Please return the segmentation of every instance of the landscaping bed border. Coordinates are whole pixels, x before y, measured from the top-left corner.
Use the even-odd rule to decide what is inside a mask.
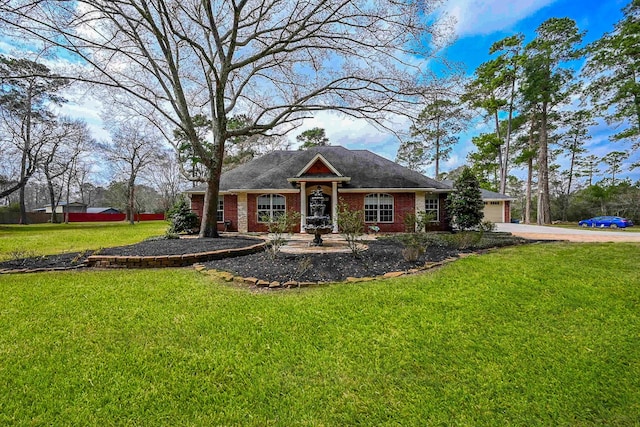
[[[266,240],[248,247],[224,249],[212,251],[179,255],[135,256],[91,255],[83,262],[77,265],[66,267],[61,267],[6,269],[0,268],[0,274],[34,273],[52,271],[64,271],[75,270],[83,268],[127,268],[131,269],[152,268],[183,267],[193,266],[195,264],[231,257],[235,257],[247,255],[265,250],[267,244]]]
[[[85,262],[86,267],[109,268],[154,268],[177,267],[185,267],[198,263],[232,257],[242,256],[262,251],[266,248],[267,242],[265,241],[257,244],[241,248],[224,249],[199,253],[195,253],[179,255],[149,256],[123,256],[101,255],[90,255]]]

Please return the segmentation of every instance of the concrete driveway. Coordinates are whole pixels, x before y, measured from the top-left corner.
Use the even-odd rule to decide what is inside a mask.
[[[581,229],[567,229],[556,227],[542,226],[525,224],[497,223],[497,231],[509,232],[517,236],[533,239],[544,240],[563,240],[577,242],[640,242],[640,232],[628,231],[621,230],[613,231],[606,229],[593,229],[589,228]]]

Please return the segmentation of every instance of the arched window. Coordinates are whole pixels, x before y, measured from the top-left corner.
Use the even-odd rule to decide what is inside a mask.
[[[258,222],[268,222],[285,213],[286,205],[284,196],[277,194],[264,194],[257,197],[257,210]]]
[[[392,223],[394,216],[394,203],[393,196],[386,194],[370,194],[365,197],[364,207],[365,221],[366,222]]]

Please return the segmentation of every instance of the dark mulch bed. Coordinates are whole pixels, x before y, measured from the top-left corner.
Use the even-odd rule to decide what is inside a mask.
[[[58,268],[71,268],[79,266],[91,255],[136,256],[149,256],[178,255],[207,252],[216,250],[240,248],[254,245],[264,240],[254,238],[237,236],[214,238],[197,239],[193,238],[148,240],[132,245],[108,248],[97,251],[91,251],[32,257],[21,258],[0,262],[0,269],[27,269]]]
[[[445,239],[431,241],[427,246],[427,250],[414,262],[409,262],[404,259],[403,253],[404,245],[395,238],[384,238],[367,242],[368,249],[363,251],[356,257],[350,253],[294,254],[280,253],[274,259],[265,252],[213,261],[205,263],[206,268],[227,271],[243,277],[255,277],[266,281],[331,282],[342,281],[349,277],[372,277],[395,271],[405,271],[422,266],[427,262],[436,262],[458,255],[462,251],[455,245],[447,244]],[[149,240],[133,245],[103,249],[94,253],[102,255],[143,256],[176,255],[250,246],[260,242],[260,239],[237,236],[224,236],[216,239],[177,239]],[[0,269],[16,269],[71,268],[79,266],[93,252],[87,252],[17,259],[0,263]],[[524,239],[497,235],[476,249],[525,243]]]
[[[402,254],[403,245],[395,239],[381,239],[366,242],[369,249],[362,251],[357,258],[351,253],[295,254],[279,253],[274,259],[265,252],[256,253],[242,257],[211,261],[204,264],[207,268],[228,271],[243,277],[254,277],[262,280],[284,282],[290,281],[307,282],[335,282],[342,281],[349,277],[372,277],[395,271],[405,271],[422,266],[427,262],[436,262],[457,255],[460,251],[441,246],[432,246],[415,262],[406,262]]]
[[[239,236],[223,236],[219,238],[192,238],[170,239],[148,240],[135,244],[127,246],[108,248],[103,249],[99,251],[99,255],[130,256],[151,256],[178,255],[200,253],[224,249],[231,249],[247,247],[263,242],[263,240],[254,238]]]

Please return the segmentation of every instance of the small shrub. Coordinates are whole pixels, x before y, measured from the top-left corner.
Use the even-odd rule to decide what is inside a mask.
[[[463,250],[470,249],[477,246],[481,240],[483,235],[481,232],[467,231],[462,232],[454,233],[442,237],[447,242],[449,246],[459,250]]]
[[[297,265],[296,274],[297,276],[301,276],[305,273],[313,268],[313,263],[311,258],[307,256],[306,256],[299,260]]]
[[[338,205],[337,223],[341,234],[345,239],[352,254],[357,257],[360,253],[362,249],[360,236],[364,235],[364,213],[360,210],[351,210],[349,206],[341,199]]]
[[[20,207],[19,203],[12,203],[7,206],[0,206],[0,214],[5,213],[19,213],[20,211]]]
[[[417,215],[413,213],[409,213],[405,215],[403,222],[405,228],[405,232],[409,233],[420,232],[428,232],[430,224],[435,220],[435,216],[432,212],[420,211]]]
[[[174,234],[185,233],[192,234],[196,232],[199,226],[199,217],[193,212],[190,209],[185,198],[180,198],[172,208],[168,211],[167,216],[170,225],[167,234]]]
[[[403,243],[404,247],[402,251],[403,259],[408,262],[414,262],[418,261],[420,257],[424,254],[426,250],[425,243],[425,239],[421,239],[416,233],[410,233],[399,237],[398,239]]]
[[[405,261],[410,262],[415,262],[425,253],[426,249],[423,242],[419,239],[416,239],[412,234],[409,238],[404,241],[404,248],[402,251],[402,257]]]
[[[84,261],[85,257],[86,258],[92,254],[92,251],[88,250],[87,250],[79,252],[71,261],[74,264]]]
[[[300,222],[300,213],[291,210],[274,217],[264,216],[260,219],[267,224],[267,228],[270,235],[270,240],[267,247],[267,252],[272,259],[275,259],[280,252],[282,248],[286,243],[286,239],[285,236],[292,233],[294,228]]]
[[[408,213],[404,215],[403,223],[406,233],[412,233],[416,232],[417,216],[413,213]]]
[[[431,212],[422,211],[418,213],[416,220],[417,231],[422,232],[428,232],[431,224],[435,219],[435,215]]]
[[[417,246],[407,246],[409,247],[405,247],[402,251],[403,259],[408,262],[416,262],[425,251],[423,247]]]
[[[488,221],[483,221],[480,225],[480,230],[484,232],[493,232],[495,231],[497,227],[495,223],[492,222],[487,220]]]

